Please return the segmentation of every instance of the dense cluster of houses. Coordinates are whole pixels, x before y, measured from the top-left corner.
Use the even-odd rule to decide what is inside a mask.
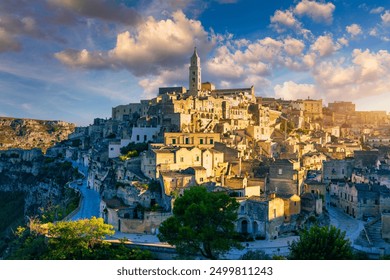
[[[102,194],[102,216],[119,230],[127,232],[156,232],[160,223],[171,215],[174,200],[188,188],[197,185],[204,185],[211,191],[223,191],[236,198],[240,204],[236,227],[238,232],[261,238],[275,238],[284,233],[294,231],[303,225],[309,216],[323,216],[323,209],[329,206],[338,207],[353,217],[360,219],[380,215],[390,210],[389,190],[379,172],[389,170],[387,162],[387,138],[390,130],[389,119],[386,112],[358,112],[352,102],[334,102],[325,107],[322,100],[285,100],[255,96],[255,88],[218,89],[210,82],[202,83],[200,59],[195,49],[190,61],[188,90],[183,87],[160,88],[155,98],[112,108],[112,119],[96,119],[92,125],[78,128],[70,137],[71,145],[66,147],[65,156],[78,160],[89,167],[88,185]],[[148,143],[148,148],[137,157],[120,160],[121,149],[130,143]],[[57,153],[63,148],[57,146],[48,153]]]

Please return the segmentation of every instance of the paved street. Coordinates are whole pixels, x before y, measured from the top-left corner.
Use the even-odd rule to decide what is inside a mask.
[[[99,217],[100,215],[100,197],[99,193],[94,190],[87,188],[87,168],[75,162],[71,162],[74,167],[78,167],[79,171],[85,176],[82,181],[82,185],[78,185],[77,182],[70,183],[72,187],[79,190],[81,194],[81,203],[79,211],[73,215],[70,219],[75,220],[94,217],[92,216]]]
[[[78,189],[79,189],[82,195],[80,210],[71,217],[71,220],[75,220],[87,218],[88,218],[94,217],[92,216],[99,217],[100,198],[99,194],[95,191],[91,189],[87,188],[87,183],[85,178],[82,185],[81,186],[74,182],[71,184],[73,188]]]
[[[364,222],[360,220],[355,219],[343,212],[341,210],[331,206],[327,208],[329,213],[330,221],[331,225],[333,225],[341,230],[346,232],[346,237],[351,240],[352,245],[357,238],[364,227]]]

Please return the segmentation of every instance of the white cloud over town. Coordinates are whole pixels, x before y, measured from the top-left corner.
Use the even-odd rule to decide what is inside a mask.
[[[355,24],[351,24],[346,27],[346,31],[353,37],[357,36],[361,34],[362,34],[362,30],[360,26],[361,25]]]
[[[316,1],[302,0],[302,1],[298,3],[294,10],[294,12],[298,15],[303,16],[307,16],[309,17],[316,22],[324,22],[329,24],[332,23],[333,19],[333,13],[336,7],[332,2],[324,3],[318,2]]]
[[[168,19],[158,21],[151,17],[137,27],[135,31],[125,31],[118,34],[115,47],[111,50],[93,51],[84,50],[77,52],[73,50],[67,50],[54,54],[60,61],[70,66],[76,66],[90,68],[125,68],[135,75],[140,76],[151,74],[157,74],[166,69],[174,69],[187,62],[186,58],[192,51],[194,46],[198,46],[201,51],[205,53],[211,50],[215,43],[215,39],[212,33],[206,32],[199,21],[188,19],[182,11],[176,11]]]
[[[254,84],[257,94],[286,98],[322,98],[329,101],[342,98],[349,99],[388,93],[390,86],[385,77],[390,76],[388,61],[390,17],[389,6],[381,3],[366,3],[356,8],[349,4],[330,0],[301,0],[286,2],[282,5],[264,4],[265,9],[256,11],[260,18],[249,16],[241,23],[254,22],[246,33],[241,33],[241,29],[229,26],[229,20],[217,27],[215,16],[225,19],[232,15],[213,13],[216,8],[233,8],[245,2],[232,0],[223,1],[187,0],[118,1],[100,0],[36,0],[33,5],[24,0],[2,0],[0,4],[0,57],[29,55],[14,62],[28,64],[30,60],[45,60],[35,67],[45,67],[46,62],[53,68],[67,73],[102,77],[110,81],[117,76],[127,76],[132,86],[122,89],[118,99],[125,100],[126,92],[131,91],[128,100],[155,96],[159,86],[188,86],[188,64],[195,45],[202,60],[202,80],[215,83],[217,87],[248,87]],[[108,89],[109,83],[103,83],[108,87],[99,91],[94,87],[83,86],[82,90],[87,89],[96,92],[96,96],[117,96]],[[344,17],[351,9],[365,17]],[[43,84],[51,79],[46,76],[44,81],[36,80]],[[6,75],[19,76],[3,71]]]
[[[340,44],[336,42],[334,42],[332,35],[328,34],[327,35],[323,35],[318,37],[315,42],[311,45],[311,50],[317,53],[320,57],[329,56],[341,48]]]

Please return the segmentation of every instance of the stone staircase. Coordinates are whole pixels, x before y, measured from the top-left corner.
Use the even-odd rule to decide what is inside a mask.
[[[381,233],[382,223],[380,218],[378,218],[374,220],[365,224],[364,228],[355,242],[356,245],[358,245],[366,247],[374,247],[381,248],[388,247],[390,244],[383,240],[382,237]]]
[[[380,219],[374,222],[375,223],[365,225],[365,228],[369,239],[371,243],[375,246],[384,243],[384,240],[382,239],[381,232],[382,223]]]

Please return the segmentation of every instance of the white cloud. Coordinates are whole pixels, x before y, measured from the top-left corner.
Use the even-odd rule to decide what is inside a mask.
[[[370,14],[379,14],[383,12],[384,11],[384,7],[378,7],[370,10]]]
[[[308,68],[312,68],[315,65],[316,61],[316,55],[314,53],[310,53],[305,55],[304,55],[303,60],[304,66],[305,64]]]
[[[275,96],[279,98],[282,98],[288,100],[305,99],[309,97],[313,99],[317,99],[322,97],[318,94],[318,93],[314,84],[298,84],[292,81],[289,81],[285,82],[281,85],[276,85],[274,88]]]
[[[348,46],[349,42],[348,39],[344,38],[346,37],[342,37],[338,39],[337,42],[344,46]]]
[[[312,44],[311,48],[313,51],[318,53],[321,57],[328,56],[332,54],[336,51],[340,49],[341,46],[337,43],[334,43],[331,35],[327,34],[328,35],[319,36],[316,41]]]
[[[380,94],[389,93],[390,81],[388,78],[390,75],[390,55],[387,50],[381,50],[376,53],[371,52],[368,50],[363,51],[359,49],[355,49],[352,54],[352,64],[346,64],[344,60],[323,62],[318,65],[313,72],[314,77],[317,85],[322,90],[329,100],[335,100],[346,99],[351,100]]]
[[[283,11],[279,10],[276,10],[273,16],[270,17],[270,22],[271,22],[270,26],[279,33],[283,33],[289,29],[294,31],[298,33],[298,34],[302,34],[306,37],[310,35],[311,34],[309,30],[303,28],[302,24],[295,17],[292,11],[290,10]]]
[[[378,29],[376,27],[372,28],[369,32],[369,35],[372,36],[376,37],[377,35],[378,37]]]
[[[381,14],[382,23],[386,25],[390,25],[390,10],[386,10],[384,14],[382,16]]]
[[[206,62],[205,69],[211,74],[222,79],[239,79],[244,73],[244,68],[241,63],[237,63],[237,56],[229,51],[226,46],[222,46],[217,49],[216,54],[212,59]]]
[[[285,27],[292,28],[290,29],[296,28],[300,26],[300,24],[296,19],[291,11],[287,10],[286,11],[276,10],[274,14],[270,19],[271,23],[279,32],[283,32]]]
[[[102,53],[98,52],[90,52],[85,49],[80,51],[76,50],[69,49],[64,51],[54,54],[55,57],[63,63],[73,67],[90,68],[94,69],[107,68],[107,60],[106,56]]]
[[[312,19],[317,22],[324,22],[330,24],[333,20],[333,13],[335,9],[335,5],[329,2],[330,3],[320,3],[315,1],[303,0],[299,3],[298,3],[294,10],[295,13],[301,16],[306,15]]]
[[[305,45],[303,41],[293,38],[288,38],[284,40],[284,46],[283,46],[287,54],[291,55],[292,56],[296,56],[302,54],[303,51],[305,47]]]
[[[188,19],[182,11],[175,11],[169,19],[157,21],[153,17],[149,17],[146,21],[139,25],[134,32],[126,31],[118,34],[115,48],[109,51],[104,51],[96,52],[84,50],[78,52],[67,50],[60,52],[55,55],[61,62],[70,66],[90,68],[98,68],[102,67],[111,68],[125,68],[137,76],[156,74],[164,70],[170,69],[174,69],[181,66],[188,61],[188,54],[192,53],[194,46],[198,46],[200,50],[203,54],[209,52],[215,43],[215,36],[205,31],[202,25],[199,21]]]
[[[358,35],[362,33],[362,29],[361,29],[360,25],[356,24],[352,24],[346,27],[346,31],[350,34],[351,34],[352,37],[356,37]]]

